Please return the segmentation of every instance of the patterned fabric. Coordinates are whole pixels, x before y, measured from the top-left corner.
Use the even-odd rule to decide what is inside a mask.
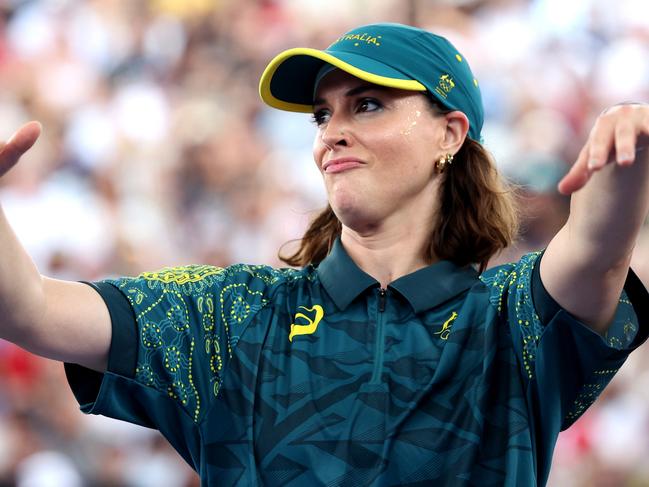
[[[107,415],[159,429],[201,475],[202,485],[237,486],[259,485],[316,486],[461,485],[532,486],[545,484],[556,437],[592,403],[631,351],[647,337],[648,322],[637,319],[638,298],[649,303],[647,292],[631,274],[615,320],[606,337],[601,338],[558,307],[545,292],[534,269],[540,254],[529,254],[517,263],[499,267],[478,276],[476,272],[444,261],[397,280],[384,290],[353,263],[339,243],[317,269],[280,270],[259,266],[237,265],[223,269],[201,266],[171,269],[105,282],[98,287],[115,318],[118,307],[131,307],[131,319],[113,320],[114,336],[108,372],[95,380],[76,367],[67,365],[71,384],[78,397],[88,397],[88,388],[96,387],[93,400],[81,401],[84,412]],[[115,371],[126,350],[135,349],[137,358],[132,375]],[[123,298],[110,297],[104,286],[116,287]]]

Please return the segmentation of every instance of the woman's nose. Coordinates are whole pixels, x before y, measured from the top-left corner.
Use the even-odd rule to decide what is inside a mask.
[[[350,145],[351,139],[350,133],[348,125],[342,119],[331,116],[331,117],[321,134],[321,139],[324,145],[329,149],[333,149],[337,146],[341,146],[345,147]]]

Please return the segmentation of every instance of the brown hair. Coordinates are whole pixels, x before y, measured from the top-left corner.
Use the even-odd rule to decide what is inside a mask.
[[[425,260],[432,262],[433,258],[449,260],[460,266],[477,264],[480,272],[485,270],[490,258],[513,242],[518,232],[518,215],[513,187],[504,180],[497,171],[493,158],[480,143],[467,138],[449,166],[443,174],[440,206],[437,224],[432,230]],[[342,225],[328,204],[312,222],[300,242],[299,250],[289,256],[279,255],[279,259],[292,266],[316,265],[328,255],[336,239],[340,236]]]
[[[514,187],[505,181],[497,170],[493,158],[480,143],[467,138],[445,173],[445,179],[442,186],[440,207],[437,224],[432,232],[427,258],[435,257],[450,260],[459,265],[478,264],[480,273],[485,270],[490,258],[511,244],[517,236],[519,224]]]

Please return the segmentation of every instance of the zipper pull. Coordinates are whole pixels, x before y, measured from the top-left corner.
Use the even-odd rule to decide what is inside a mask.
[[[379,290],[379,312],[383,312],[386,310],[385,309],[387,290],[382,288],[380,289]]]

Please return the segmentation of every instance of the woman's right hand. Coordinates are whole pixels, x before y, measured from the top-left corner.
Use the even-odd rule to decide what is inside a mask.
[[[4,176],[18,161],[23,154],[32,147],[40,135],[42,128],[41,124],[35,121],[31,121],[24,125],[15,132],[7,142],[0,142],[0,177]]]
[[[0,206],[0,338],[8,340],[34,353],[53,359],[80,364],[98,371],[105,371],[112,333],[110,316],[105,302],[92,287],[81,283],[53,279],[42,276],[12,230]],[[40,135],[42,127],[39,122],[29,122],[17,130],[7,142],[0,144],[0,177],[4,176],[34,144]]]

